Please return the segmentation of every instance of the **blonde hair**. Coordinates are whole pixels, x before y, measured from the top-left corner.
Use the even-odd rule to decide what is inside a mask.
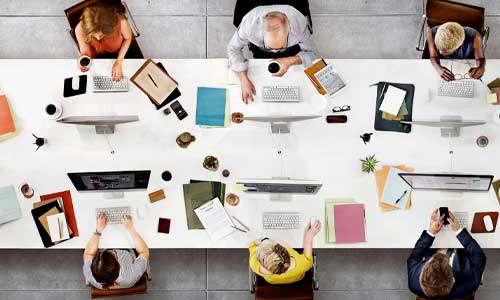
[[[463,27],[459,23],[453,22],[448,22],[439,26],[436,33],[434,40],[436,46],[439,50],[449,52],[453,52],[460,47],[463,43],[465,39],[465,32]]]
[[[283,36],[287,36],[288,35],[289,27],[289,21],[286,15],[282,13],[278,12],[268,12],[263,18],[262,27],[262,31],[265,33],[277,33]],[[274,20],[278,20],[278,24],[273,24],[270,22]]]
[[[96,4],[85,8],[80,18],[80,21],[82,25],[82,28],[87,38],[86,42],[90,43],[94,40],[93,35],[95,33],[99,33],[100,32],[109,38],[113,38],[115,31],[115,29],[120,20],[124,18],[123,14],[119,13],[116,7],[110,5]]]
[[[257,249],[256,254],[258,260],[261,265],[272,273],[275,274],[280,274],[284,273],[289,269],[291,261],[290,255],[286,248],[278,243],[271,240],[266,240],[261,243]]]

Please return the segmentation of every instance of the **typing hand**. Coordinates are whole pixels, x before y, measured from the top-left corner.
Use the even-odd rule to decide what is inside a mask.
[[[132,218],[130,215],[123,215],[122,218],[122,222],[126,230],[129,231],[134,229],[134,226]]]
[[[485,71],[485,68],[483,67],[474,67],[476,68],[471,68],[468,73],[470,77],[476,79],[480,79],[483,75]]]
[[[123,79],[123,73],[121,61],[118,61],[118,60],[113,64],[112,71],[112,80],[114,81],[118,81]]]
[[[96,230],[97,232],[102,233],[105,228],[107,224],[107,218],[105,213],[103,212],[101,212],[101,213],[97,215],[96,220]]]
[[[437,67],[437,71],[441,78],[447,81],[451,81],[456,79],[455,78],[452,72],[446,68],[441,66],[438,69]]]
[[[457,222],[456,217],[450,210],[449,213],[450,218],[448,218],[448,223],[449,221],[452,230],[456,232],[460,230],[461,228],[459,224]]]
[[[245,77],[241,79],[242,98],[244,103],[247,104],[251,101],[253,101],[256,93],[256,91],[255,87],[248,77]]]
[[[437,208],[433,213],[431,219],[429,230],[433,235],[436,235],[442,228],[444,224],[444,219],[445,215],[439,216],[439,212]]]

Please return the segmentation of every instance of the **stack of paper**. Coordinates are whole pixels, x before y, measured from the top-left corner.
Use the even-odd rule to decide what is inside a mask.
[[[325,199],[325,243],[351,243],[366,242],[365,209],[363,204],[357,203],[352,199]]]
[[[406,115],[408,115],[408,111],[406,105],[405,97],[407,92],[391,85],[386,85],[382,94],[383,100],[382,104],[380,106],[379,110],[382,111],[382,118],[386,120],[396,120],[398,121],[403,120]]]
[[[230,125],[229,92],[227,89],[223,88],[198,87],[197,92],[196,121],[196,125],[204,127],[227,127]]]
[[[195,209],[210,201],[215,198],[222,199],[220,204],[224,204],[225,194],[225,184],[218,182],[201,182],[191,181],[191,184],[183,184],[184,199],[186,216],[188,228],[189,230],[196,229],[204,229],[203,225],[198,218],[194,212]]]
[[[0,141],[3,141],[12,137],[16,135],[17,131],[14,119],[7,99],[5,95],[0,95]]]
[[[378,192],[379,201],[378,204],[382,211],[390,211],[400,209],[409,209],[412,203],[411,188],[398,174],[403,173],[413,172],[413,168],[407,167],[403,165],[391,166],[385,165],[379,170],[375,172],[375,176]]]

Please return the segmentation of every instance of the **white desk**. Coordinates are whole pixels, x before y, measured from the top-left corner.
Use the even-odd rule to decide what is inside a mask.
[[[463,129],[461,137],[453,140],[454,169],[462,172],[499,174],[500,127],[490,121],[496,107],[485,104],[486,87],[476,86],[476,99],[429,99],[429,89],[435,90],[437,75],[429,62],[421,60],[334,60],[334,64],[349,87],[336,97],[327,101],[317,94],[300,68],[293,68],[282,79],[270,77],[265,70],[265,61],[251,61],[250,75],[257,87],[270,83],[300,84],[305,102],[300,104],[265,104],[257,102],[247,106],[242,103],[236,87],[230,110],[251,114],[286,113],[290,114],[319,113],[328,114],[333,106],[348,104],[352,107],[347,124],[327,124],[323,118],[292,124],[292,134],[280,136],[285,166],[282,174],[278,153],[278,136],[270,134],[269,124],[247,122],[224,129],[201,129],[194,125],[196,94],[196,87],[207,83],[208,73],[208,60],[160,60],[172,76],[180,82],[181,102],[190,115],[180,122],[174,114],[167,116],[157,110],[133,84],[128,93],[102,94],[87,93],[81,96],[62,99],[63,78],[77,75],[75,60],[0,60],[0,85],[11,102],[19,130],[18,136],[0,144],[0,184],[16,186],[25,179],[34,187],[36,194],[33,200],[26,200],[19,194],[23,215],[22,219],[0,226],[0,248],[43,248],[30,213],[33,201],[38,201],[39,195],[71,189],[80,236],[53,248],[83,248],[95,228],[94,210],[96,206],[128,201],[134,207],[147,205],[147,216],[142,220],[135,218],[136,225],[151,248],[244,248],[249,240],[264,236],[276,237],[298,247],[302,242],[302,230],[283,233],[264,233],[259,229],[261,211],[266,210],[302,211],[304,228],[311,215],[324,217],[324,199],[331,197],[350,197],[366,205],[367,235],[368,242],[357,244],[325,244],[323,229],[315,240],[316,248],[411,248],[423,229],[427,228],[431,211],[438,206],[446,205],[445,194],[438,192],[413,192],[413,207],[409,210],[382,213],[377,206],[377,194],[374,177],[361,172],[359,159],[374,153],[383,164],[404,164],[414,167],[416,172],[450,171],[449,140],[440,137],[439,129],[414,126],[410,134],[373,131],[375,88],[367,86],[380,80],[415,84],[414,119],[455,113],[471,119],[489,119],[488,125]],[[211,242],[204,230],[187,231],[182,185],[191,179],[220,180],[228,183],[228,193],[238,178],[269,178],[280,174],[295,178],[318,179],[323,181],[323,187],[317,195],[294,196],[291,203],[270,202],[267,195],[252,196],[239,192],[242,201],[239,206],[227,208],[253,229],[251,235],[236,233],[219,242]],[[149,169],[152,173],[148,191],[126,193],[124,200],[105,200],[100,193],[77,193],[67,176],[66,172],[128,170]],[[80,136],[88,131],[77,130],[77,126],[57,123],[44,116],[43,105],[56,100],[62,101],[65,116],[92,114],[139,114],[141,122],[117,126],[115,134],[109,137],[110,146],[117,152],[111,155],[104,137],[89,134],[89,140]],[[464,193],[464,199],[454,199],[447,205],[453,210],[469,210],[471,219],[474,211],[499,210],[493,189],[488,193]],[[101,241],[101,247],[126,247],[132,244],[119,225],[106,228]],[[474,235],[484,248],[500,248],[500,233]],[[196,136],[196,141],[186,149],[179,148],[175,142],[176,135],[187,130]],[[214,155],[220,159],[220,170],[214,173],[204,169],[201,164],[205,155]],[[438,235],[434,245],[441,247],[459,246],[456,238],[449,232]],[[172,218],[170,235],[156,233],[158,217]],[[488,60],[484,81],[488,82],[499,75],[493,71],[500,69],[500,61]],[[165,190],[168,199],[151,205],[146,194],[161,188]],[[93,71],[105,74],[110,72],[112,61],[94,61]],[[48,145],[34,153],[32,133],[48,138]],[[143,61],[127,60],[124,64],[124,72],[131,76]],[[476,147],[475,140],[479,135],[487,135],[491,144],[485,148]],[[365,132],[374,132],[371,143],[365,147],[358,136]],[[163,182],[159,176],[163,170],[172,171],[173,181]],[[228,168],[232,174],[227,180],[221,176],[221,170]]]

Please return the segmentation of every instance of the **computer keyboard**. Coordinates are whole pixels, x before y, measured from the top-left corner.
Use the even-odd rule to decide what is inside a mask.
[[[448,81],[440,80],[438,90],[438,95],[440,96],[459,97],[463,97],[470,98],[474,97],[474,85],[472,80],[460,80]]]
[[[263,102],[300,102],[300,92],[298,86],[263,86]]]
[[[129,83],[128,78],[125,78],[121,80],[117,81],[112,81],[112,77],[106,76],[99,76],[95,75],[97,76],[93,76],[93,81],[94,87],[93,92],[127,92],[129,89]]]
[[[130,215],[131,213],[131,208],[128,206],[123,206],[121,207],[108,207],[96,208],[96,216],[102,212],[106,214],[108,224],[118,224],[122,223],[122,216],[127,214]]]
[[[468,228],[469,224],[469,213],[465,211],[453,211],[451,212],[455,215],[457,223],[459,224],[461,228]],[[451,226],[449,225],[448,225],[443,228],[446,230],[451,230]]]
[[[300,218],[301,214],[298,212],[263,212],[263,229],[300,229]]]

